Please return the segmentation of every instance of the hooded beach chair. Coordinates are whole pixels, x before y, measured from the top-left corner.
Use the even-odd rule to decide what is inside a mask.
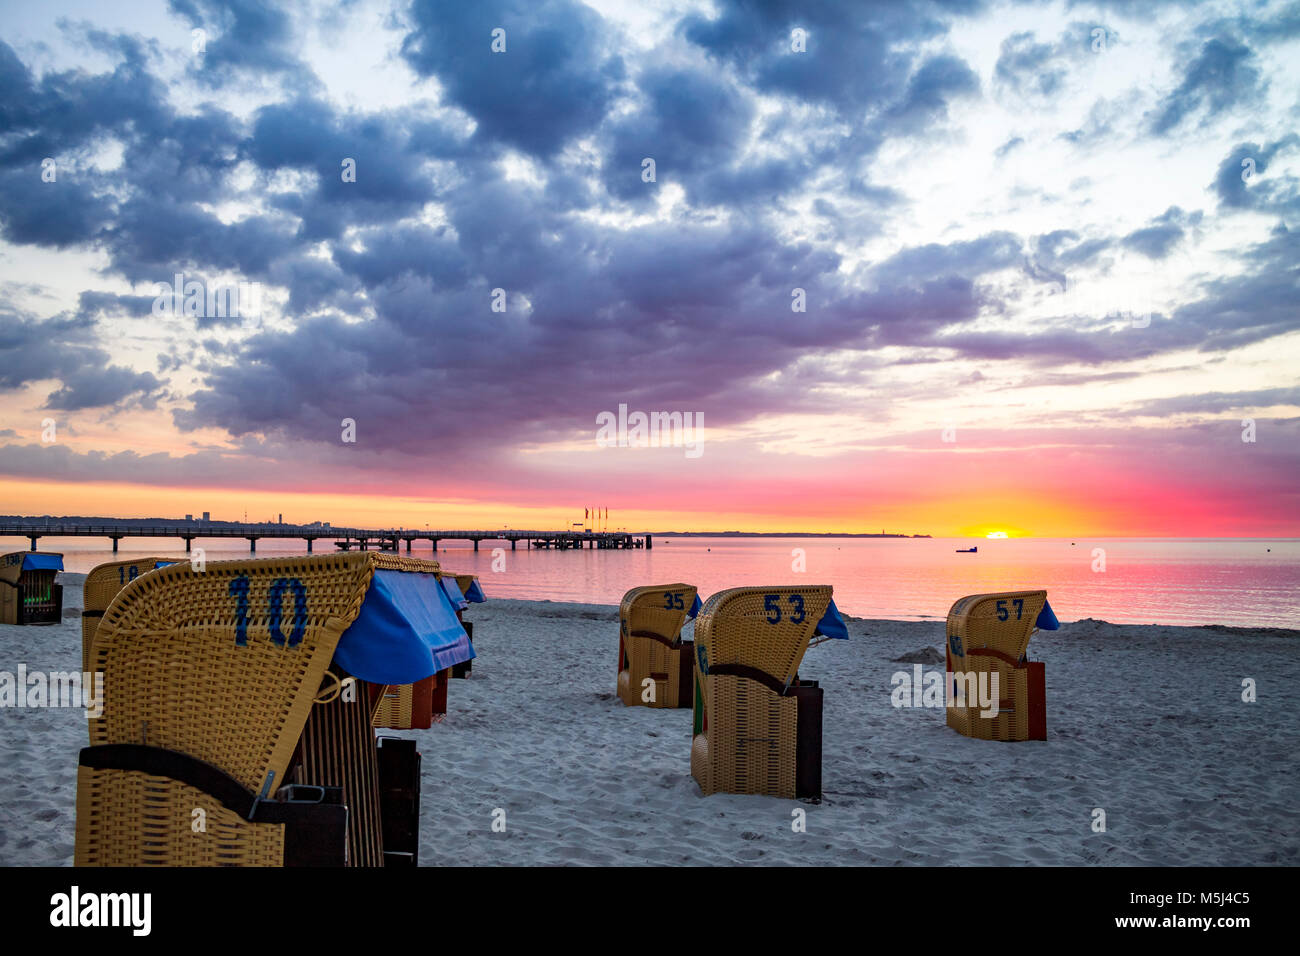
[[[186,560],[156,556],[147,556],[116,561],[98,565],[87,575],[83,587],[83,604],[82,619],[83,641],[82,648],[83,672],[89,672],[91,647],[98,624],[109,604],[126,585],[144,573]]]
[[[483,603],[487,599],[475,575],[443,571],[441,579],[448,596],[456,610],[457,616],[472,641],[473,637],[473,622],[464,620],[464,613],[470,603]],[[472,660],[453,667],[449,676],[454,679],[468,677],[472,670]]]
[[[962,734],[976,739],[1010,741],[1046,740],[1045,675],[1044,663],[1026,661],[1026,647],[1037,629],[1054,630],[1060,627],[1043,590],[970,595],[955,602],[947,616],[947,725]],[[993,674],[997,674],[997,700],[987,700],[987,707],[979,701],[980,693],[991,696]]]
[[[679,583],[635,588],[625,594],[620,605],[620,632],[617,683],[617,693],[624,704],[668,708],[691,707],[694,642],[681,640],[681,628],[699,612],[701,606],[695,587]]]
[[[817,682],[799,680],[797,672],[808,646],[833,638],[848,639],[847,628],[832,599],[832,586],[734,588],[714,594],[704,604],[695,626],[694,732],[691,751],[691,772],[705,795],[722,792],[820,799],[821,786],[822,691]]]
[[[75,863],[85,866],[196,865],[410,865],[418,859],[419,759],[413,740],[376,739],[371,719],[385,685],[417,682],[473,653],[428,563],[370,551],[333,555],[212,562],[200,573],[184,562],[148,571],[122,587],[103,614],[92,641],[90,670],[103,675],[102,714],[89,722],[91,745],[79,755]]]
[[[55,582],[57,575],[63,568],[62,555],[58,553],[27,551],[8,553],[0,558],[0,623],[22,625],[59,623],[62,618],[62,585]]]
[[[472,643],[472,628],[463,622],[462,612],[468,601],[461,595],[454,576],[438,568],[436,574],[448,607],[464,629],[471,653],[465,660],[458,662],[415,684],[391,685],[385,693],[373,721],[376,727],[391,729],[427,729],[445,719],[450,679],[467,676],[472,666],[472,658],[477,655]],[[430,565],[436,566],[437,562],[429,561]]]

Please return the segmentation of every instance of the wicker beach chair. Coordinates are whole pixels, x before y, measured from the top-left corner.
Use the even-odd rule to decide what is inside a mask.
[[[1031,637],[1038,629],[1053,630],[1059,627],[1043,589],[973,595],[957,600],[947,616],[947,725],[966,736],[987,740],[1015,741],[1046,740],[1045,675],[1044,663],[1026,661],[1026,650]],[[997,675],[997,699],[984,708],[979,702],[979,693],[991,694],[993,674]]]
[[[691,772],[706,796],[716,792],[762,794],[790,798],[821,799],[821,769],[822,690],[816,682],[798,680],[797,672],[808,646],[832,638],[847,639],[847,629],[834,604],[831,586],[733,588],[713,595],[704,605],[695,626],[694,733],[691,752]]]
[[[0,623],[18,625],[53,624],[62,620],[62,585],[56,582],[57,574],[63,569],[62,554],[47,552],[19,551],[0,556]]]
[[[104,612],[117,594],[129,583],[141,575],[172,564],[180,563],[179,559],[157,556],[145,556],[97,565],[87,576],[83,586],[83,600],[82,623],[83,638],[82,649],[83,672],[90,671],[90,652],[96,630]]]
[[[620,605],[620,631],[616,692],[626,706],[640,705],[663,708],[691,707],[692,696],[694,642],[681,640],[682,627],[699,612],[700,606],[696,587],[679,583],[633,588],[625,594]]]
[[[468,676],[476,653],[472,641],[472,628],[463,621],[462,612],[467,603],[456,585],[455,576],[440,569],[436,561],[425,562],[434,568],[448,608],[452,611],[465,633],[471,655],[414,684],[390,685],[382,697],[373,721],[375,727],[390,729],[427,729],[435,723],[442,722],[447,712],[449,682],[452,678]]]
[[[85,866],[192,865],[404,865],[417,859],[419,758],[413,741],[376,740],[371,718],[387,683],[415,683],[472,651],[444,605],[430,563],[370,551],[323,556],[211,562],[199,573],[186,562],[159,568],[128,582],[108,605],[93,638],[90,669],[103,675],[102,713],[91,724],[91,746],[80,752],[75,863]]]
[[[473,621],[467,621],[464,617],[464,613],[472,603],[482,603],[487,600],[476,575],[451,572],[443,570],[441,581],[456,611],[457,616],[472,641],[474,633]],[[452,668],[449,676],[454,679],[469,677],[472,672],[472,661],[467,661]]]

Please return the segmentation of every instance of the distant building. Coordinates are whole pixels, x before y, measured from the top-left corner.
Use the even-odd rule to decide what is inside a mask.
[[[193,518],[192,514],[186,514],[184,519],[188,522],[192,522]]]
[[[202,521],[206,523],[210,522],[210,512],[204,511],[202,514]]]
[[[277,524],[283,524],[283,518],[282,513],[281,513],[277,515]]]

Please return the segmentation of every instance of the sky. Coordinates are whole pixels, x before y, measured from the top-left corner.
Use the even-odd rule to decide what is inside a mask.
[[[1061,536],[1300,536],[1300,3],[934,3],[502,0],[431,2],[167,0],[0,2],[0,513],[272,520],[384,527],[557,529],[597,508],[609,529],[822,531]]]

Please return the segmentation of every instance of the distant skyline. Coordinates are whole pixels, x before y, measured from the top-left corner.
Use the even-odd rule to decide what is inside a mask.
[[[1055,536],[1300,536],[1300,3],[793,3],[489,0],[477,3],[157,0],[126,4],[55,0],[0,6],[0,513],[271,517],[359,526],[564,528],[598,504],[616,528]],[[247,314],[190,314],[161,290],[189,281]],[[629,411],[688,428],[661,441],[627,439]]]

